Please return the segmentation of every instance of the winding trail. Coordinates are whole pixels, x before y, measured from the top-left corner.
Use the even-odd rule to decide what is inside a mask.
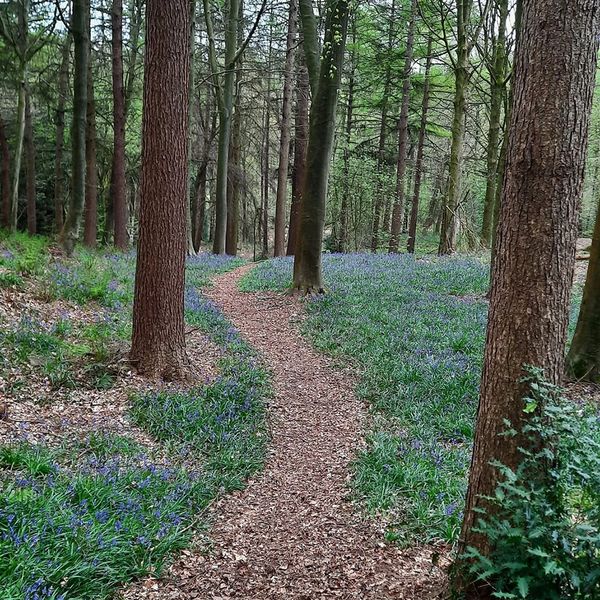
[[[315,351],[300,335],[295,324],[302,316],[302,305],[289,297],[271,293],[248,294],[238,291],[237,282],[253,265],[247,265],[217,278],[208,294],[240,331],[243,337],[259,351],[273,374],[274,398],[270,406],[272,444],[265,470],[252,480],[244,491],[222,498],[215,509],[209,552],[185,552],[163,580],[145,580],[128,589],[124,598],[173,599],[177,598],[261,600],[310,600],[336,598],[359,600],[410,599],[420,600],[433,597],[443,584],[442,570],[432,565],[433,548],[426,547],[405,552],[383,543],[383,535],[372,522],[363,520],[348,499],[349,464],[360,444],[365,415],[364,405],[354,396],[354,382],[348,374],[333,369],[329,360]]]

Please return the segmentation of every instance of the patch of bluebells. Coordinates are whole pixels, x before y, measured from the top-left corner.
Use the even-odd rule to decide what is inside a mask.
[[[488,265],[474,257],[420,258],[402,254],[329,254],[322,257],[326,295],[307,301],[307,318],[303,323],[304,331],[318,348],[358,367],[362,375],[357,392],[371,404],[378,417],[368,439],[368,445],[356,461],[354,487],[371,511],[387,510],[398,514],[397,535],[407,543],[416,538],[455,539],[459,526],[458,518],[465,488],[482,361],[487,309],[484,298],[488,284]],[[242,289],[284,289],[290,285],[293,262],[288,257],[263,262],[244,279]]]

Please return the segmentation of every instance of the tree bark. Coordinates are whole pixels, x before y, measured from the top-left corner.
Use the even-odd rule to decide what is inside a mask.
[[[4,120],[0,114],[0,152],[1,156],[0,167],[0,183],[2,190],[2,226],[8,228],[10,224],[10,204],[11,200],[10,189],[10,154],[6,136]]]
[[[408,118],[410,98],[411,78],[415,26],[417,7],[416,0],[412,0],[411,5],[410,19],[408,28],[403,77],[402,97],[399,123],[396,195],[392,213],[389,247],[389,253],[396,253],[399,249],[399,237],[401,232],[404,208],[405,184],[405,177],[407,164],[408,128]]]
[[[293,89],[293,81],[297,27],[297,0],[290,0],[286,46],[286,54],[281,121],[278,178],[276,202],[274,252],[274,256],[279,257],[285,255],[285,231],[288,173],[289,169],[290,135]]]
[[[35,235],[37,230],[36,205],[36,178],[35,155],[35,149],[33,127],[31,109],[30,92],[27,87],[26,92],[25,126],[24,139],[26,162],[25,166],[26,174],[26,201],[27,230],[29,235]]]
[[[493,509],[482,500],[482,496],[493,495],[499,474],[489,462],[495,459],[514,469],[520,461],[519,447],[524,443],[521,436],[499,437],[508,419],[516,430],[520,430],[526,386],[521,380],[524,364],[542,368],[548,381],[557,385],[562,379],[578,221],[578,209],[581,196],[598,46],[599,4],[597,0],[532,0],[523,5],[522,31],[515,54],[514,105],[512,110],[497,245],[497,259],[494,264],[484,365],[472,463],[459,554],[470,545],[486,556],[490,550],[487,538],[473,531],[477,508]],[[482,590],[472,590],[472,597],[490,597],[492,591],[487,587]]]
[[[306,156],[309,133],[309,114],[310,92],[308,72],[302,52],[299,56],[299,65],[297,71],[295,128],[294,137],[294,162],[292,178],[292,200],[290,212],[290,220],[288,236],[287,255],[292,257],[296,251],[303,190],[306,168]]]
[[[84,230],[83,241],[84,245],[90,248],[96,247],[97,237],[97,212],[98,184],[96,115],[92,62],[90,58],[88,65],[87,90],[87,108],[86,145],[85,149],[86,163],[85,201],[84,212]]]
[[[427,131],[427,122],[429,105],[430,87],[430,72],[432,60],[432,37],[430,36],[428,41],[426,67],[425,69],[422,106],[421,113],[421,119],[414,173],[414,187],[408,232],[407,251],[411,254],[415,252],[416,235],[418,216],[423,165],[425,140]]]
[[[86,165],[86,125],[87,103],[87,80],[89,56],[89,36],[87,23],[89,10],[89,0],[73,0],[72,27],[75,59],[74,66],[74,92],[72,138],[72,189],[70,205],[66,220],[61,235],[61,243],[66,253],[71,254],[78,239],[85,197]]]
[[[321,62],[318,88],[311,109],[309,139],[307,154],[307,166],[300,220],[299,242],[295,258],[293,288],[300,293],[323,293],[321,256],[329,169],[334,136],[337,99],[342,70],[349,13],[349,3],[345,0],[329,0],[326,10],[325,37]]]
[[[69,78],[69,65],[71,41],[71,35],[68,34],[63,44],[61,52],[61,63],[58,82],[56,118],[55,166],[54,173],[54,206],[55,226],[56,232],[60,234],[64,225],[64,204],[63,191],[64,183],[63,162],[65,118],[65,109]]]
[[[129,243],[127,227],[126,171],[125,166],[125,98],[123,74],[123,25],[122,0],[113,0],[111,14],[112,48],[112,79],[114,137],[111,182],[111,191],[114,219],[114,246],[121,250],[126,250]]]
[[[136,270],[131,361],[141,373],[169,380],[184,378],[187,364],[185,349],[184,300],[186,245],[186,214],[188,155],[187,131],[189,124],[188,98],[190,61],[189,34],[190,13],[188,0],[147,0],[146,53],[145,60],[144,111],[142,131],[142,169],[137,269]]]
[[[499,0],[499,14],[498,35],[494,46],[493,65],[490,88],[490,107],[486,173],[486,189],[481,237],[483,244],[487,247],[491,247],[494,207],[498,182],[499,144],[502,114],[502,105],[506,95],[507,58],[506,53],[506,30],[509,11],[509,0]]]

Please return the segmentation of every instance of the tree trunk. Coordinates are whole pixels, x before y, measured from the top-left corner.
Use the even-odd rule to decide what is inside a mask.
[[[390,232],[389,252],[394,253],[398,252],[399,246],[399,238],[402,226],[404,208],[405,184],[405,177],[407,164],[408,126],[408,119],[410,96],[411,78],[416,12],[417,7],[416,0],[412,0],[410,18],[408,29],[403,76],[402,98],[399,123],[397,175],[396,188],[396,196],[393,208]]]
[[[86,125],[87,103],[87,80],[89,56],[89,43],[88,22],[89,0],[73,0],[72,25],[75,58],[74,67],[74,93],[72,134],[72,184],[71,199],[68,214],[61,235],[61,243],[67,254],[71,254],[78,239],[85,197],[86,165]]]
[[[184,300],[186,245],[186,214],[188,155],[187,131],[189,126],[189,112],[188,107],[190,54],[189,41],[189,4],[187,0],[147,0],[147,14],[143,125],[142,130],[142,167],[137,268],[136,272],[131,361],[141,373],[169,380],[182,378],[185,374],[187,360],[185,351]]]
[[[290,0],[286,46],[286,55],[283,94],[278,176],[276,203],[275,224],[274,257],[283,256],[285,252],[285,235],[287,188],[289,165],[290,139],[290,131],[293,89],[293,79],[297,25],[297,0]]]
[[[483,244],[487,247],[491,247],[494,207],[498,182],[499,142],[500,136],[502,112],[502,106],[506,93],[507,58],[506,53],[506,30],[509,11],[509,0],[499,0],[499,25],[498,34],[494,49],[493,68],[491,75],[489,130],[488,137],[486,179],[486,189],[481,237]]]
[[[86,144],[85,152],[86,160],[86,172],[84,218],[84,232],[83,241],[84,245],[90,248],[96,247],[97,237],[97,205],[98,191],[97,146],[96,117],[94,87],[91,58],[88,63],[87,92],[87,111]]]
[[[427,121],[429,105],[430,85],[430,72],[432,60],[432,37],[430,36],[428,42],[426,68],[425,68],[421,119],[418,142],[416,162],[415,161],[414,187],[408,232],[407,250],[410,254],[415,252],[416,235],[418,216],[422,175],[425,142],[427,127]]]
[[[385,169],[385,154],[387,138],[387,132],[388,106],[391,87],[391,66],[387,63],[384,88],[384,94],[382,99],[380,127],[377,160],[377,179],[372,232],[371,241],[371,252],[376,253],[379,247],[379,239],[381,222],[385,199],[384,194],[383,178]],[[394,44],[394,30],[396,10],[395,0],[392,0],[388,34],[388,43],[387,50],[388,54],[392,52]],[[387,227],[383,229],[387,232]]]
[[[26,160],[25,168],[26,172],[26,190],[27,208],[26,212],[27,218],[27,230],[29,235],[35,235],[37,230],[36,207],[36,179],[35,156],[35,148],[29,89],[26,89],[26,100],[25,123],[24,141]]]
[[[582,189],[598,44],[598,0],[532,0],[523,6],[522,32],[515,55],[514,103],[511,118],[497,245],[497,259],[494,264],[484,365],[472,463],[459,554],[470,545],[486,556],[490,550],[487,539],[473,530],[477,507],[491,509],[481,498],[493,494],[499,474],[489,461],[496,459],[514,470],[520,459],[518,447],[523,444],[522,436],[500,437],[508,419],[516,430],[520,430],[526,386],[522,381],[524,364],[542,368],[548,381],[557,385],[562,379],[578,221],[578,210]],[[490,597],[491,589],[480,590],[481,597]]]
[[[306,156],[309,132],[309,101],[310,92],[308,72],[302,52],[299,57],[299,65],[297,71],[295,128],[294,139],[294,162],[292,178],[292,200],[290,214],[290,222],[288,236],[287,256],[293,256],[296,251],[303,190],[306,168]]]
[[[307,166],[300,220],[299,242],[294,263],[294,275],[293,288],[300,293],[323,293],[322,270],[322,246],[328,178],[334,134],[338,92],[342,71],[350,4],[345,0],[331,0],[327,5],[325,33],[318,88],[311,107]]]
[[[10,191],[10,155],[5,130],[5,124],[0,114],[0,152],[1,156],[0,165],[0,185],[2,189],[2,226],[8,228],[10,224],[10,204],[11,200]]]
[[[125,155],[125,99],[123,75],[123,27],[122,0],[113,0],[111,14],[112,48],[112,80],[114,137],[111,184],[111,192],[114,220],[114,246],[121,250],[126,250],[128,246],[126,184]]]
[[[189,104],[188,108],[190,125],[187,136],[188,142],[188,176],[186,202],[187,246],[187,252],[188,256],[193,256],[197,253],[194,244],[194,223],[195,205],[197,202],[197,194],[193,194],[192,189],[192,174],[193,152],[192,146],[193,140],[193,126],[195,77],[195,47],[196,25],[196,0],[191,0],[189,5],[190,15],[190,29],[189,33],[190,41],[190,51],[189,88]]]
[[[59,72],[58,87],[58,94],[56,114],[56,131],[55,154],[54,185],[54,204],[55,226],[56,231],[60,234],[64,225],[64,204],[63,191],[64,181],[63,166],[64,134],[65,124],[64,120],[65,114],[66,97],[68,88],[69,78],[69,65],[71,41],[71,35],[68,34],[63,44],[61,52],[61,64]]]

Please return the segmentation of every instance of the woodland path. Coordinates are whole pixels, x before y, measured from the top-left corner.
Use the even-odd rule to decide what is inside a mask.
[[[431,566],[432,547],[403,551],[383,543],[383,536],[373,523],[362,519],[348,498],[349,464],[361,442],[365,408],[353,393],[354,382],[348,374],[332,368],[331,362],[312,348],[299,334],[296,325],[302,315],[302,305],[291,297],[270,293],[249,294],[238,291],[237,282],[253,265],[247,265],[216,278],[214,287],[206,294],[214,300],[250,344],[259,351],[273,374],[274,397],[269,406],[272,441],[265,469],[252,480],[244,491],[222,498],[215,508],[209,552],[186,552],[162,581],[145,580],[126,591],[125,598],[173,599],[178,598],[259,600],[374,599],[402,598],[418,600],[430,598],[443,584],[441,569]]]

